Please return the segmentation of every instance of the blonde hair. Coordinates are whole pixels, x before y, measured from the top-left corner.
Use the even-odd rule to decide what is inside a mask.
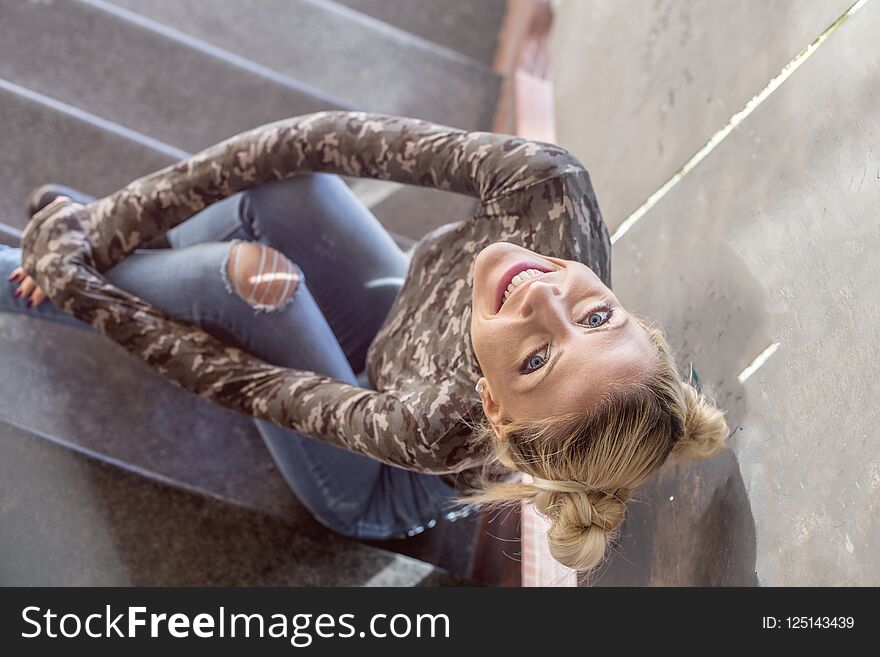
[[[481,488],[459,499],[462,503],[483,504],[489,508],[511,505],[527,500],[552,521],[548,534],[550,553],[561,563],[579,571],[589,570],[603,562],[609,542],[615,539],[616,529],[622,524],[631,492],[669,459],[708,458],[724,449],[728,428],[723,412],[693,385],[690,374],[686,382],[679,377],[672,353],[661,327],[631,314],[656,346],[657,358],[642,381],[611,386],[599,404],[586,413],[575,413],[533,421],[505,421],[499,428],[503,438],[498,438],[487,419],[475,427],[475,440],[491,442],[496,461],[513,470],[533,476],[533,482],[497,482],[485,477]]]

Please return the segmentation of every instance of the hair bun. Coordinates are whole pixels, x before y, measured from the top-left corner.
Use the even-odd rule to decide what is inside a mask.
[[[726,446],[725,441],[729,433],[729,428],[723,412],[708,401],[704,394],[698,391],[688,383],[683,383],[682,388],[686,407],[684,423],[685,429],[685,434],[673,447],[672,454],[679,457],[692,458],[708,458],[723,450]]]
[[[557,561],[577,571],[589,570],[601,562],[604,557],[607,545],[614,531],[624,520],[626,507],[625,503],[629,497],[629,491],[619,490],[614,494],[603,493],[576,481],[538,480],[533,484],[542,491],[534,497],[534,502],[539,511],[551,519],[547,537],[551,554]]]

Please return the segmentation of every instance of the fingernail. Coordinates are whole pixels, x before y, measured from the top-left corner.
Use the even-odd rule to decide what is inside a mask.
[[[32,305],[33,299],[29,299],[26,305],[28,307],[30,307]]]
[[[16,290],[15,295],[17,297],[21,297],[22,295],[22,289],[20,288]]]

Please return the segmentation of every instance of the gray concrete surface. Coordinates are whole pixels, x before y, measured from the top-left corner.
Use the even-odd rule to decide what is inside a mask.
[[[479,202],[473,197],[439,190],[409,186],[403,188],[371,207],[371,211],[376,215],[387,229],[403,236],[418,240],[430,230],[446,223],[466,221],[473,217]]]
[[[463,2],[459,0],[336,0],[336,2],[417,35],[462,53],[488,66],[492,64],[498,40],[498,35],[504,16],[507,0],[479,0],[475,2]]]
[[[13,246],[18,246],[21,242],[21,232],[20,230],[8,225],[0,223],[0,244],[3,244]]]
[[[192,153],[261,124],[312,111],[355,108],[330,94],[312,89],[291,78],[248,69],[195,48],[181,40],[148,29],[78,0],[55,0],[51,4],[0,0],[0,77]],[[64,38],[68,34],[75,34],[77,38]]]
[[[0,556],[0,586],[364,586],[449,586],[469,583],[428,564],[344,538],[318,525],[291,524],[220,500],[180,489],[52,443],[0,421],[0,444],[4,457],[0,462]]]
[[[694,0],[658,0],[654,2],[616,2],[612,0],[558,0],[551,46],[551,55],[559,144],[572,149],[590,170],[604,217],[613,230],[669,178],[738,110],[851,4],[853,0],[800,0],[717,2]]]
[[[0,313],[0,372],[16,372],[15,377],[0,384],[0,418],[135,468],[178,482],[182,486],[205,493],[294,522],[310,523],[311,519],[279,475],[251,419],[216,406],[168,382],[100,333],[16,314]],[[4,288],[15,284],[3,281]]]
[[[285,484],[251,419],[217,406],[172,384],[129,355],[123,349],[96,332],[24,316],[0,312],[0,372],[16,372],[0,384],[0,419],[62,444],[193,492],[276,518],[309,534],[323,529]],[[442,521],[433,529],[412,539],[372,542],[376,546],[417,557],[463,575],[470,572],[479,520],[477,516],[452,522]]]
[[[491,124],[501,79],[492,70],[452,51],[422,42],[404,31],[391,29],[381,23],[333,3],[316,0],[220,0],[211,3],[211,12],[203,11],[200,0],[111,0],[118,5],[332,94],[357,108],[395,113],[438,121],[461,128],[482,129]]]
[[[0,203],[3,207],[0,223],[19,228],[26,226],[25,202],[30,190],[48,181],[60,182],[99,196],[111,193],[132,180],[175,162],[177,149],[163,149],[132,136],[111,131],[112,126],[93,117],[90,123],[76,107],[63,111],[49,104],[53,100],[30,97],[11,88],[0,79]]]
[[[633,505],[620,548],[597,583],[816,585],[880,585],[880,431],[880,391],[875,344],[880,333],[880,235],[877,218],[880,205],[880,117],[876,110],[880,86],[880,2],[872,0],[828,38],[826,43],[614,246],[614,289],[624,306],[658,321],[666,328],[683,372],[692,361],[704,385],[714,389],[735,433],[728,453],[714,460],[667,468],[637,495],[643,503]],[[738,377],[769,344],[779,349],[743,383]],[[599,175],[603,164],[597,160],[592,169]],[[816,35],[803,35],[803,46]]]
[[[0,219],[0,244],[19,245],[20,230],[26,225],[25,200],[32,189],[48,181],[63,183],[96,196],[108,194],[131,181],[187,156],[188,152],[34,91],[0,79],[0,141],[4,146],[0,153],[0,202],[4,210]],[[440,224],[470,218],[477,202],[468,197],[378,180],[341,176],[358,197],[392,233],[401,249],[408,250],[414,241]]]

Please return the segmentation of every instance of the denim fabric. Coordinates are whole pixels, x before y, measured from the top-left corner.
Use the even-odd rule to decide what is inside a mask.
[[[364,371],[367,348],[386,317],[407,273],[408,259],[377,220],[335,173],[312,173],[261,185],[210,206],[166,233],[172,249],[139,249],[104,274],[110,282],[171,314],[195,323],[216,337],[279,366],[314,371],[354,385],[368,387]],[[257,418],[255,424],[284,479],[317,520],[341,534],[364,539],[382,539],[417,534],[443,516],[453,519],[468,512],[454,507],[454,491],[437,476],[406,470],[330,445]],[[225,270],[231,242],[256,241],[275,248],[294,262],[304,277],[290,301],[275,310],[256,309],[232,291]],[[4,281],[0,310],[18,312],[88,330],[92,327],[59,310],[49,299],[36,307],[26,308],[26,300],[12,296],[19,283],[5,279],[20,262],[20,249],[0,245],[0,272]]]

